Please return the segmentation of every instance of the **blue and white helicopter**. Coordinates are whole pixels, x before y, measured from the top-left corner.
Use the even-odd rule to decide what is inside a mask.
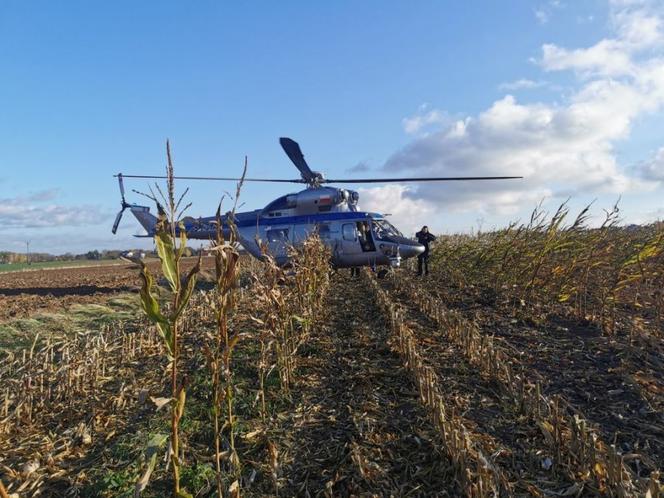
[[[235,213],[233,220],[237,230],[238,241],[247,252],[258,259],[264,258],[258,241],[264,242],[278,265],[285,265],[289,262],[288,245],[296,246],[315,231],[330,249],[332,254],[332,265],[337,268],[388,265],[397,268],[403,259],[415,257],[424,251],[424,247],[416,241],[406,237],[381,214],[362,211],[358,208],[359,195],[356,191],[326,186],[328,184],[363,184],[368,183],[497,180],[521,178],[513,176],[472,177],[369,178],[357,179],[326,179],[321,172],[312,171],[305,160],[298,143],[289,138],[280,138],[280,144],[301,175],[300,179],[276,179],[244,178],[243,182],[271,182],[305,184],[304,190],[279,197],[263,208],[252,211]],[[129,209],[146,231],[145,237],[154,237],[157,218],[150,211],[149,207],[126,202],[123,178],[162,179],[166,176],[132,175],[119,173],[115,175],[118,179],[122,200],[122,208],[115,220],[112,231],[115,235],[125,209]],[[191,239],[215,240],[218,221],[215,216],[198,218],[185,217],[183,222],[187,237]],[[175,176],[180,180],[234,181],[239,182],[240,178]],[[226,239],[230,235],[226,215],[221,219]]]

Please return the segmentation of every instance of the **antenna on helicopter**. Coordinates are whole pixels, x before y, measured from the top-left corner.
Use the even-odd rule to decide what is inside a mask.
[[[123,213],[126,208],[130,207],[130,204],[127,203],[125,197],[125,192],[123,182],[123,177],[122,173],[118,173],[117,175],[120,190],[121,194],[121,209],[116,216],[112,229],[112,233],[116,234],[119,224],[122,218]]]

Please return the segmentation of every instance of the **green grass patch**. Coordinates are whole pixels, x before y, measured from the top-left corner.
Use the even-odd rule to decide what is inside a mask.
[[[97,330],[100,326],[117,321],[126,321],[135,320],[139,315],[140,304],[137,296],[132,294],[124,294],[110,299],[104,304],[76,304],[71,306],[66,313],[38,313],[31,317],[12,320],[0,324],[0,349],[18,350],[30,346],[38,333],[40,342],[48,337],[67,336],[86,331]]]
[[[55,268],[78,267],[83,266],[105,266],[117,264],[123,264],[122,260],[115,259],[113,260],[100,260],[102,261],[88,260],[62,261],[38,262],[29,264],[25,263],[16,263],[10,264],[4,263],[0,264],[0,273],[9,272],[44,269]]]

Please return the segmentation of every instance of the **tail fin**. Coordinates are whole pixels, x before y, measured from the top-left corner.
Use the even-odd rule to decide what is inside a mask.
[[[149,207],[139,206],[132,206],[130,209],[133,214],[139,222],[145,229],[148,235],[154,235],[157,222],[158,218],[149,212]]]

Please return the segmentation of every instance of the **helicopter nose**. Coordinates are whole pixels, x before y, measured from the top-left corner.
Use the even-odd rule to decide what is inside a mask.
[[[400,251],[402,258],[409,258],[417,256],[423,253],[425,249],[423,245],[415,242],[410,243],[412,244],[404,245],[400,245]]]

